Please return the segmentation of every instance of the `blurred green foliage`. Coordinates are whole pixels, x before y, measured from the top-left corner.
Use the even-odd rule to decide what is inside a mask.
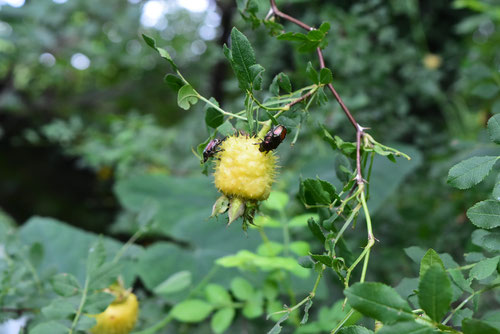
[[[246,34],[255,49],[257,63],[266,67],[261,79],[266,89],[281,71],[289,77],[293,89],[310,85],[307,62],[318,68],[315,52],[299,52],[299,44],[269,36],[269,27],[261,24],[269,9],[268,0],[210,2],[205,12],[190,12],[177,1],[30,0],[18,8],[0,5],[0,200],[0,307],[38,309],[54,298],[49,277],[58,272],[68,272],[83,284],[88,247],[99,238],[88,230],[107,234],[102,240],[109,262],[122,243],[139,230],[145,233],[134,246],[127,249],[120,261],[127,286],[134,285],[141,301],[140,330],[161,322],[175,304],[172,321],[163,333],[241,332],[262,333],[273,326],[263,315],[281,310],[283,301],[291,306],[309,292],[314,282],[314,274],[305,279],[287,272],[287,260],[298,259],[305,243],[314,251],[321,249],[304,224],[315,211],[305,209],[298,199],[299,179],[319,177],[342,189],[342,180],[332,168],[338,162],[318,125],[346,140],[355,140],[352,128],[333,99],[313,107],[309,114],[285,118],[285,125],[294,129],[279,150],[281,170],[275,189],[287,200],[278,210],[271,197],[256,220],[273,244],[261,243],[258,229],[249,229],[247,237],[236,227],[224,228],[222,222],[207,218],[217,194],[210,178],[202,175],[195,148],[211,134],[201,102],[188,111],[178,108],[176,95],[163,81],[169,66],[142,41],[141,33],[153,36],[171,55],[195,89],[234,113],[245,109],[245,101],[222,50],[234,25]],[[325,1],[281,1],[277,4],[286,12],[314,26],[330,22],[324,51],[326,64],[332,71],[334,85],[361,125],[368,127],[371,135],[408,153],[414,160],[396,163],[377,157],[372,176],[370,205],[378,242],[372,253],[368,279],[396,286],[399,294],[410,299],[419,282],[414,276],[427,248],[436,248],[445,263],[451,253],[457,263],[482,261],[492,240],[474,229],[465,212],[474,204],[485,199],[498,200],[498,168],[470,191],[454,189],[445,183],[450,167],[472,156],[498,156],[498,147],[487,138],[486,121],[500,111],[500,6],[493,0],[457,0],[448,2],[407,0]],[[297,330],[298,334],[330,331],[348,310],[330,301],[342,298],[342,289],[334,272],[329,272],[319,286],[308,324]],[[498,292],[474,310],[499,329],[494,313],[485,311],[500,304]],[[346,231],[347,246],[355,250],[365,245],[364,227]],[[283,223],[290,225],[290,237],[298,250],[284,253]],[[302,317],[295,314],[283,323],[290,334]],[[182,305],[199,310],[200,319],[188,319]],[[20,316],[17,312],[1,312],[0,321]],[[156,22],[144,16],[149,5],[158,16]],[[299,32],[298,28],[278,19],[286,31]],[[260,100],[272,97],[272,91],[255,92]],[[471,277],[487,279],[488,263],[484,272],[471,273]],[[268,264],[278,258],[283,260],[281,269]],[[207,319],[218,317],[215,326],[208,320],[195,325],[187,324]],[[31,319],[32,328],[42,319],[39,313]],[[18,280],[23,284],[10,291],[7,287]],[[443,265],[449,269],[459,265],[447,262]],[[290,143],[296,134],[298,142],[292,147]],[[270,25],[274,34],[282,28]]]

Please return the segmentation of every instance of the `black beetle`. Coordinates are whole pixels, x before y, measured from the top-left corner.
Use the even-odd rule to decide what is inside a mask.
[[[259,151],[262,152],[267,152],[276,149],[285,138],[287,133],[287,129],[282,125],[278,125],[273,127],[268,131],[263,140],[259,145]]]
[[[216,153],[219,152],[218,148],[222,141],[218,139],[212,139],[207,145],[204,150],[203,153],[203,163],[204,163],[211,157]]]

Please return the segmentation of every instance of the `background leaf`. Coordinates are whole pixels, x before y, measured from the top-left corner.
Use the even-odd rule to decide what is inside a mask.
[[[202,300],[194,299],[188,299],[174,306],[171,311],[172,317],[177,320],[184,322],[191,323],[195,323],[200,322],[207,318],[214,308],[210,305]]]
[[[486,200],[476,204],[467,211],[467,217],[471,220],[473,224],[481,228],[488,229],[494,228],[500,226],[500,201]]]
[[[460,189],[467,189],[479,183],[488,175],[496,161],[499,159],[495,156],[485,156],[483,157],[474,157],[463,161],[454,166],[450,169],[447,182],[453,186]]]
[[[407,303],[399,296],[395,290],[390,287],[380,283],[370,283],[356,283],[344,291],[350,305],[359,312],[365,315],[381,321],[385,324],[389,324],[400,321],[410,320],[414,318],[410,308]]]

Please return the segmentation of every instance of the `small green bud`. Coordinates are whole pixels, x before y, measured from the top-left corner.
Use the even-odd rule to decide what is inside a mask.
[[[224,195],[223,195],[217,199],[213,206],[211,217],[217,216],[224,213],[228,210],[229,206],[229,199]]]
[[[229,219],[228,224],[229,225],[234,221],[243,215],[245,211],[245,204],[243,200],[237,197],[231,198],[228,214]]]

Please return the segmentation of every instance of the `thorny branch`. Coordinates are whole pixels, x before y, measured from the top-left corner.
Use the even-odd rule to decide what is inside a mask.
[[[332,93],[351,123],[354,127],[356,131],[356,136],[357,154],[356,158],[357,174],[356,179],[358,186],[365,182],[362,177],[361,168],[361,159],[360,154],[361,140],[364,134],[365,128],[361,127],[356,121],[343,101],[331,83],[328,86],[328,87]],[[280,11],[277,6],[275,0],[270,0],[271,8],[272,12],[277,16],[289,21],[308,31],[315,30],[315,28],[308,25],[303,22]],[[320,47],[318,47],[317,52],[320,65],[320,68],[325,68],[325,63],[323,54]]]

